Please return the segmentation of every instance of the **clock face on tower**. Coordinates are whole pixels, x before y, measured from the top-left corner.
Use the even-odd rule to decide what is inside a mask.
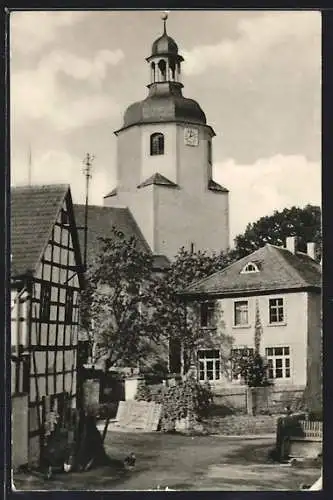
[[[184,141],[186,145],[193,146],[197,146],[199,143],[199,132],[197,128],[190,127],[186,127],[184,130]]]

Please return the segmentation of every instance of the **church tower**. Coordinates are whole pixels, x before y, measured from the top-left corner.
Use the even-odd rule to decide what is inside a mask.
[[[162,254],[172,259],[181,247],[213,251],[225,250],[229,245],[228,190],[215,182],[212,176],[212,141],[216,132],[207,124],[205,114],[197,102],[182,95],[181,66],[184,59],[179,53],[177,43],[167,34],[166,25],[167,14],[163,16],[164,27],[163,34],[152,45],[151,55],[146,59],[150,70],[150,82],[148,86],[148,96],[143,100],[130,105],[125,112],[122,127],[115,132],[117,139],[117,186],[103,198],[105,206],[125,206],[129,208],[154,254]]]

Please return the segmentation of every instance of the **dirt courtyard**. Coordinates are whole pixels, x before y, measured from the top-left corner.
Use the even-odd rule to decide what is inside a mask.
[[[193,437],[176,434],[148,433],[128,433],[109,431],[106,436],[105,447],[110,459],[110,464],[84,473],[56,474],[52,479],[47,481],[40,476],[22,473],[14,475],[13,481],[16,489],[21,490],[151,490],[168,488],[175,490],[208,490],[241,491],[298,490],[301,484],[311,484],[320,476],[320,469],[315,467],[309,468],[283,466],[270,460],[269,453],[274,446],[274,438],[262,437],[249,439],[217,436],[199,436]],[[136,464],[134,469],[130,471],[124,469],[123,460],[132,451],[136,456]]]

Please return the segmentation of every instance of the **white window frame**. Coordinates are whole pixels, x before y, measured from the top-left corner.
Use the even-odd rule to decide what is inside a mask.
[[[213,382],[221,380],[221,354],[219,349],[199,349],[197,352],[197,361],[198,381],[203,382],[207,381],[209,382]],[[217,353],[216,356],[207,357],[203,356],[201,358],[200,353],[210,352],[208,351],[213,351]],[[212,368],[208,370],[208,363],[212,363]],[[208,372],[212,372],[212,378],[208,378]]]
[[[248,262],[243,268],[241,271],[241,274],[247,274],[256,273],[260,272],[260,271],[256,263],[252,262]]]
[[[249,300],[245,299],[238,299],[233,301],[233,323],[232,323],[234,328],[245,328],[250,326],[249,317]],[[236,304],[243,303],[247,302],[247,322],[245,323],[236,323]]]
[[[268,324],[273,326],[276,325],[285,325],[286,323],[286,315],[285,298],[280,296],[275,296],[277,297],[269,297],[268,302]],[[275,309],[277,318],[277,321],[271,321],[271,307]],[[282,305],[283,306],[279,305],[271,306],[271,301],[282,301]],[[282,315],[283,315],[282,320],[279,320],[279,308],[280,310],[282,306]]]
[[[291,357],[291,351],[290,346],[282,345],[284,346],[269,346],[265,347],[265,356],[268,366],[268,375],[270,379],[277,380],[291,380],[292,376]],[[281,376],[276,376],[278,370],[281,371]],[[277,353],[277,350],[282,350],[282,354]],[[278,366],[276,365],[278,360]]]

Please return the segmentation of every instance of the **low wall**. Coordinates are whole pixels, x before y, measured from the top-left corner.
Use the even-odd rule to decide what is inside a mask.
[[[225,407],[231,410],[240,411],[246,412],[247,408],[246,393],[246,387],[242,386],[234,386],[236,387],[227,388],[217,387],[213,388],[214,400],[214,405],[221,407]]]
[[[288,405],[292,411],[297,411],[301,409],[304,390],[304,386],[273,386],[258,388],[254,388],[250,389],[246,386],[221,387],[215,386],[213,389],[215,405],[228,408],[232,411],[252,412],[252,407],[255,413],[264,413],[279,414],[284,412]]]

